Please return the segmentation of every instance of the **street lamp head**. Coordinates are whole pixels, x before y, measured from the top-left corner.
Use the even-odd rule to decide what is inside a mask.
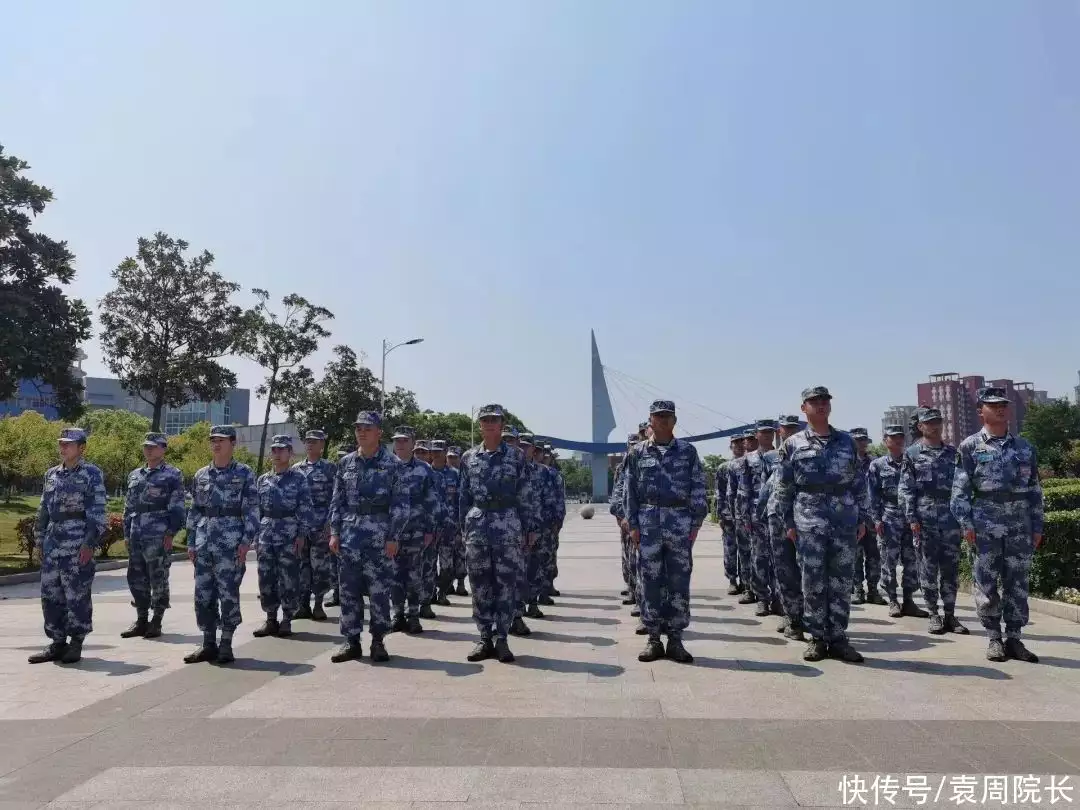
[[[425,338],[417,338],[406,341],[404,345],[415,345],[423,342]]]

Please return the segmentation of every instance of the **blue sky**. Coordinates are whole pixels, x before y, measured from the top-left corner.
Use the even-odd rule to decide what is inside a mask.
[[[709,407],[684,411],[682,423],[693,432],[731,424],[713,411],[745,419],[794,410],[802,387],[825,383],[835,392],[835,423],[876,428],[886,405],[914,402],[916,383],[937,370],[1011,377],[1065,395],[1076,382],[1080,175],[1080,5],[1073,3],[651,2],[621,0],[429,3],[140,2],[52,5],[27,3],[5,9],[5,48],[0,53],[0,143],[33,165],[32,176],[57,194],[40,227],[69,242],[79,261],[74,292],[95,303],[111,287],[110,270],[158,228],[216,253],[218,270],[245,286],[303,294],[337,313],[333,337],[313,363],[320,368],[336,341],[366,352],[377,372],[381,340],[427,339],[390,356],[387,384],[410,386],[427,408],[460,411],[489,400],[502,402],[539,431],[582,440],[589,436],[589,328],[594,328],[605,363],[674,397]],[[623,382],[614,391],[620,434],[635,421],[649,393]],[[237,361],[241,384],[256,386],[258,370]],[[103,373],[95,343],[87,369]]]

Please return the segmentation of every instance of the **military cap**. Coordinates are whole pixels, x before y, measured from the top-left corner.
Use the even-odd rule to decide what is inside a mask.
[[[291,450],[293,446],[293,440],[291,436],[286,434],[277,434],[272,437],[271,449],[277,449],[286,448]]]
[[[627,441],[628,444],[633,444],[639,442],[639,435],[636,433],[628,434]]]
[[[742,439],[756,439],[756,431],[752,428],[744,431],[742,435]]]
[[[403,425],[395,428],[392,439],[405,438],[411,439],[415,438],[415,429],[412,427],[407,425]]]
[[[429,451],[430,449],[429,442],[426,440],[418,440],[415,442],[414,449],[417,451]]]
[[[503,427],[501,435],[505,437],[508,436],[515,438],[519,438],[519,433],[516,426],[507,424]]]
[[[82,428],[66,428],[61,431],[59,442],[70,442],[85,443],[87,440],[87,433]]]
[[[639,423],[638,428],[639,432],[647,430],[649,426],[649,421],[643,421]]]
[[[167,447],[168,441],[166,434],[157,432],[149,432],[145,434],[143,446],[150,446]]]
[[[217,425],[212,427],[210,435],[210,438],[229,438],[236,439],[236,432],[234,427],[230,425]]]
[[[450,446],[447,450],[447,455],[460,457],[462,452],[460,448],[456,446]]]
[[[758,431],[777,431],[777,422],[773,419],[760,419],[756,421],[755,430]]]
[[[369,426],[380,427],[382,423],[382,418],[380,413],[373,411],[360,411],[357,416],[354,422],[354,427],[365,426]]]
[[[803,390],[801,396],[803,402],[813,399],[821,398],[832,399],[832,396],[827,387],[823,386],[813,386]]]
[[[505,413],[503,407],[498,404],[492,403],[481,407],[478,412],[478,418],[493,417],[504,417]]]
[[[988,404],[1003,403],[1008,404],[1010,401],[1007,396],[1004,388],[991,386],[993,387],[985,387],[978,390],[977,395],[979,402]]]
[[[529,434],[519,434],[519,445],[535,446],[533,442],[530,437],[529,439]],[[542,450],[543,446],[541,442],[535,445],[538,449]]]
[[[519,434],[520,438],[526,438],[531,439],[535,438],[535,434],[530,432],[522,431]]]
[[[918,410],[918,422],[922,423],[942,420],[942,415],[940,409],[929,407],[925,407]]]
[[[864,427],[859,426],[851,429],[849,432],[852,437],[856,439],[862,439],[869,440],[869,435],[867,429]]]
[[[307,431],[303,441],[326,441],[327,437],[326,432],[316,429]]]
[[[665,400],[656,400],[651,403],[650,408],[650,414],[663,413],[675,413],[675,405],[673,401]]]
[[[903,425],[885,425],[883,432],[886,437],[899,435],[902,436],[906,434]]]
[[[781,415],[779,418],[779,425],[783,427],[798,426],[800,423],[800,417],[793,415]]]
[[[735,443],[744,441],[746,437],[745,432],[741,432],[730,436],[730,443],[734,444]]]

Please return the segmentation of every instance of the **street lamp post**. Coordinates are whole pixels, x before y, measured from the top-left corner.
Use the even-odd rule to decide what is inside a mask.
[[[423,342],[424,338],[416,338],[397,344],[388,347],[387,342],[384,338],[382,344],[381,390],[380,393],[380,414],[385,410],[385,390],[386,368],[386,356],[395,349],[402,346],[415,345]]]

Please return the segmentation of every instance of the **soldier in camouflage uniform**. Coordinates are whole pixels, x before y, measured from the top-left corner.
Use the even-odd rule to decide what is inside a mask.
[[[626,589],[621,593],[626,597],[622,600],[624,605],[635,605],[637,601],[636,548],[631,543],[628,524],[625,519],[624,497],[625,485],[626,459],[625,455],[615,472],[612,492],[609,502],[609,512],[616,520],[620,530],[622,576]],[[640,440],[638,434],[629,434],[627,438],[627,451]]]
[[[260,517],[257,551],[257,563],[260,603],[267,618],[252,634],[257,637],[273,636],[286,637],[292,635],[291,620],[298,610],[300,595],[300,562],[306,539],[313,531],[314,521],[312,501],[307,476],[290,465],[293,447],[291,435],[280,434],[273,436],[271,446],[271,470],[259,477],[257,483]],[[277,616],[280,607],[281,613],[280,623]]]
[[[534,618],[544,618],[537,604],[537,600],[540,596],[543,580],[543,572],[540,567],[540,549],[544,542],[551,511],[549,492],[550,481],[543,466],[536,460],[542,457],[542,441],[539,448],[535,445],[533,434],[519,433],[518,447],[525,453],[527,471],[537,507],[537,528],[533,542],[523,536],[522,563],[519,573],[514,615],[509,634],[516,636],[528,636],[532,631],[522,619],[528,609]]]
[[[942,442],[943,424],[940,412],[936,409],[920,409],[920,438],[903,453],[898,495],[905,522],[912,534],[913,544],[921,562],[920,577],[929,618],[929,632],[936,635],[951,632],[966,635],[968,631],[955,615],[961,544],[960,528],[949,508],[956,461],[956,448]],[[945,615],[943,619],[938,613],[939,585]],[[902,446],[902,431],[902,426],[893,426],[901,435],[896,441]]]
[[[738,604],[754,604],[758,601],[752,587],[753,571],[752,539],[746,529],[746,525],[738,520],[738,515],[746,510],[739,503],[739,492],[740,482],[745,474],[747,459],[747,455],[757,449],[756,431],[748,430],[742,434],[744,454],[730,461],[726,467],[727,479],[727,506],[735,526],[739,580],[743,589]]]
[[[459,474],[457,470],[447,465],[447,444],[445,440],[435,439],[429,442],[432,469],[439,481],[443,519],[436,532],[437,567],[438,571],[435,604],[442,606],[451,606],[448,596],[454,592],[454,546],[456,541],[457,497]]]
[[[330,658],[335,663],[360,659],[362,655],[361,637],[364,617],[364,594],[370,598],[371,661],[375,663],[389,661],[383,638],[390,629],[391,592],[396,578],[395,558],[400,548],[399,542],[408,520],[410,504],[401,463],[380,444],[382,418],[378,412],[360,411],[354,425],[358,449],[338,463],[330,512],[331,552],[340,555],[341,616],[340,629],[345,642]]]
[[[305,436],[306,459],[294,465],[294,469],[301,473],[307,480],[312,502],[313,517],[310,531],[306,538],[300,559],[300,606],[294,618],[324,621],[327,617],[323,605],[324,598],[336,580],[332,561],[337,558],[330,554],[328,517],[335,473],[335,465],[322,457],[327,435],[321,430],[309,430]],[[314,606],[310,603],[314,594]]]
[[[438,618],[431,607],[437,595],[437,576],[438,554],[435,531],[433,527],[432,541],[421,546],[421,600],[419,616],[425,619],[433,619]],[[429,470],[432,456],[428,440],[417,440],[414,446],[414,456],[427,465]],[[445,500],[445,495],[441,490],[443,482],[442,477],[433,477],[436,503],[441,515],[441,506]]]
[[[779,475],[779,454],[778,450],[772,469],[758,497],[759,518],[767,522],[773,554],[773,561],[776,585],[783,608],[784,616],[776,629],[793,641],[804,641],[802,618],[803,608],[801,577],[795,544],[787,536],[783,519],[777,512],[776,485]],[[781,444],[800,431],[800,423],[798,417],[791,415],[780,415],[779,423]]]
[[[395,562],[396,572],[392,594],[394,614],[391,632],[404,632],[415,635],[423,632],[420,617],[421,604],[426,593],[423,580],[425,550],[433,546],[437,530],[444,519],[444,494],[432,468],[414,454],[414,428],[410,426],[398,426],[392,437],[395,455],[400,462],[401,483],[407,494],[409,506]]]
[[[759,493],[776,465],[778,456],[773,447],[775,441],[776,421],[771,419],[758,420],[755,433],[757,449],[744,455],[736,501],[736,519],[751,539],[752,555],[752,587],[758,603],[755,615],[766,616],[771,614],[782,615],[778,594],[775,592],[771,542],[769,538],[767,518],[763,520],[758,510]]]
[[[259,531],[259,505],[255,475],[249,467],[233,459],[237,434],[231,425],[212,426],[210,437],[212,462],[198,471],[193,480],[193,501],[187,517],[188,557],[194,564],[195,587],[194,604],[198,627],[203,633],[203,643],[183,659],[187,663],[210,661],[226,664],[233,662],[232,640],[234,632],[242,620],[239,590],[246,568],[247,554]],[[221,628],[220,643],[217,638],[219,623]]]
[[[992,661],[1002,661],[1008,658],[1034,663],[1039,660],[1021,641],[1022,627],[1028,623],[1029,574],[1033,555],[1042,543],[1044,508],[1035,448],[1022,437],[1014,436],[1008,429],[1008,400],[1002,388],[988,387],[978,392],[983,429],[963,441],[959,447],[951,498],[951,510],[961,526],[965,541],[976,546],[974,569],[975,598],[978,616],[990,639],[986,658]],[[1005,626],[1005,642],[1001,636],[1002,619]]]
[[[729,584],[728,595],[739,595],[745,592],[739,578],[738,553],[737,537],[733,511],[733,498],[729,498],[728,490],[729,478],[728,468],[732,461],[724,461],[717,470],[715,479],[716,501],[716,510],[721,524],[724,554],[724,568]],[[744,437],[740,435],[731,437],[730,446],[733,459],[740,459],[744,454]]]
[[[465,578],[467,574],[464,535],[461,527],[457,522],[457,498],[456,494],[450,502],[450,517],[454,524],[452,574],[456,581],[456,588],[452,591],[455,595],[466,597],[470,595],[465,584]],[[460,463],[462,452],[461,447],[452,446],[447,449],[447,459],[448,469],[453,471],[456,488],[460,489]]]
[[[827,656],[858,664],[864,658],[850,645],[846,634],[849,616],[855,544],[864,532],[869,506],[865,480],[859,475],[856,464],[857,448],[850,434],[835,429],[829,423],[832,396],[826,387],[818,386],[802,391],[802,409],[810,426],[785,441],[780,450],[779,475],[776,484],[777,511],[783,518],[789,539],[796,543],[802,578],[804,626],[811,638],[802,657],[808,661],[818,661]]]
[[[467,452],[462,460],[459,490],[459,523],[465,531],[468,570],[473,600],[473,617],[481,637],[468,657],[469,661],[480,661],[493,657],[506,664],[515,660],[506,639],[513,621],[519,573],[522,565],[522,540],[535,543],[539,522],[539,509],[524,453],[501,439],[505,411],[500,404],[482,406],[478,414],[483,442]]]
[[[60,433],[59,448],[62,463],[49,469],[45,474],[44,487],[35,525],[35,541],[41,552],[41,571],[40,588],[45,634],[51,641],[48,647],[28,657],[31,664],[53,661],[69,664],[80,661],[84,637],[92,631],[92,585],[95,572],[94,554],[106,527],[104,476],[100,469],[82,459],[86,443],[86,432],[77,428],[67,428]]]
[[[178,468],[163,462],[168,437],[162,433],[147,433],[142,447],[146,464],[129,474],[123,517],[124,532],[129,558],[127,579],[136,609],[136,621],[119,635],[124,638],[139,637],[160,638],[163,614],[170,605],[169,577],[173,536],[183,527],[186,516],[183,477]],[[148,621],[148,612],[152,607],[154,616]]]
[[[566,507],[565,482],[562,474],[558,467],[553,445],[545,441],[544,449],[545,455],[544,464],[553,483],[555,493],[554,495],[555,515],[546,535],[547,543],[544,555],[545,564],[543,568],[544,574],[543,590],[545,595],[541,599],[541,604],[550,604],[550,597],[560,596],[559,590],[554,587],[554,582],[558,575],[558,554],[561,530],[565,519]]]
[[[628,455],[625,488],[625,511],[634,544],[638,547],[642,621],[647,629],[648,641],[638,658],[646,663],[665,656],[680,663],[690,663],[693,659],[682,643],[682,634],[690,620],[690,583],[692,568],[692,547],[708,511],[704,470],[695,446],[673,436],[676,419],[674,402],[658,399],[649,406],[653,438],[632,447]],[[669,636],[666,652],[661,641],[662,632]]]
[[[855,550],[854,587],[851,604],[862,604],[866,602],[883,606],[885,602],[878,589],[881,572],[881,559],[873,524],[868,522]],[[871,440],[865,427],[852,428],[851,434],[855,439],[859,452],[857,464],[861,475],[866,478],[873,458],[868,453]]]

